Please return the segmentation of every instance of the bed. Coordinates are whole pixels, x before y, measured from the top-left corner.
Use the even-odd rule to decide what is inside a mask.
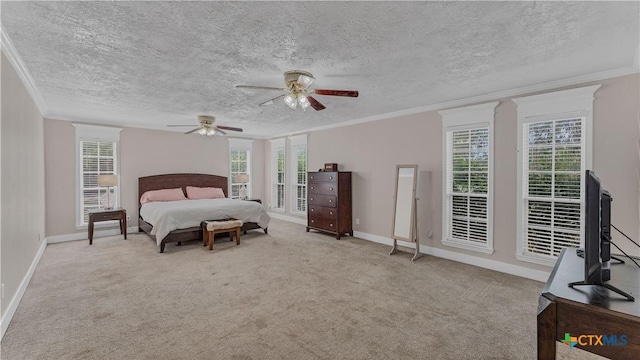
[[[216,187],[221,188],[226,196],[228,196],[228,181],[227,177],[205,174],[183,173],[177,174],[166,174],[141,177],[138,180],[138,199],[140,199],[145,192],[153,190],[180,188],[186,193],[186,186],[205,187]],[[166,236],[159,238],[153,233],[154,225],[144,220],[142,213],[142,207],[139,203],[139,217],[138,222],[140,231],[144,232],[154,240],[158,244],[160,253],[164,252],[165,246],[168,243],[202,239],[202,228],[198,225],[182,228],[178,228],[169,232]],[[268,216],[263,208],[267,221],[260,221],[263,226],[259,226],[257,222],[245,222],[242,228],[244,232],[255,229],[263,229],[265,234],[268,232],[266,224],[268,223]],[[197,219],[197,223],[203,220],[218,220],[215,218],[204,218]],[[185,200],[191,201],[195,204],[201,200]],[[245,205],[250,205],[248,200]]]

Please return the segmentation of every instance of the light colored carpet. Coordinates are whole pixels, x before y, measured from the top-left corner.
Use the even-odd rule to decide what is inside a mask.
[[[224,239],[217,240],[213,252],[194,241],[181,246],[168,245],[164,254],[159,254],[153,241],[143,234],[132,234],[126,242],[119,236],[95,239],[91,247],[86,240],[49,245],[2,342],[2,359],[406,359],[534,359],[536,352],[536,312],[538,296],[542,283],[429,256],[412,263],[410,253],[387,256],[390,247],[348,237],[338,241],[328,235],[305,232],[302,226],[272,219],[268,236],[257,230],[243,236],[240,247]],[[580,358],[577,351],[561,354],[560,358]]]

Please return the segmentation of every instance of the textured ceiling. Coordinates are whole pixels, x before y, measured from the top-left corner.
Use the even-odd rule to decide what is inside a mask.
[[[243,127],[248,135],[269,136],[567,78],[633,66],[639,49],[639,2],[227,2],[2,2],[1,22],[42,96],[49,116],[94,122],[164,129],[167,124],[195,123],[196,114],[216,115],[219,124]],[[283,86],[283,71],[295,69],[308,70],[317,78],[311,88],[359,89],[360,98],[317,97],[328,109],[321,111],[293,111],[280,101],[264,108],[256,105],[280,94],[274,91],[235,89],[236,84]]]

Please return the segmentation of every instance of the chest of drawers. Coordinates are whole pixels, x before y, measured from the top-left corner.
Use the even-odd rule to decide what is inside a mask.
[[[307,199],[308,209],[307,213],[308,215],[307,232],[311,229],[335,234],[338,240],[343,235],[348,235],[353,236],[352,221],[352,207],[351,172],[308,172],[308,192]]]

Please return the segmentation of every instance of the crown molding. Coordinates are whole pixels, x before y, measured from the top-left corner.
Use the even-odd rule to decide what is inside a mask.
[[[38,108],[42,116],[45,117],[47,113],[46,105],[34,81],[21,58],[15,48],[4,27],[0,25],[0,31],[1,35],[0,42],[0,49],[5,55],[11,64],[21,80],[27,91]]]
[[[633,66],[615,69],[558,80],[498,92],[429,105],[403,110],[351,120],[347,121],[293,132],[285,133],[267,137],[267,139],[289,136],[342,127],[377,121],[431,111],[437,111],[504,99],[510,99],[519,96],[571,86],[628,75],[640,73],[637,62]]]

